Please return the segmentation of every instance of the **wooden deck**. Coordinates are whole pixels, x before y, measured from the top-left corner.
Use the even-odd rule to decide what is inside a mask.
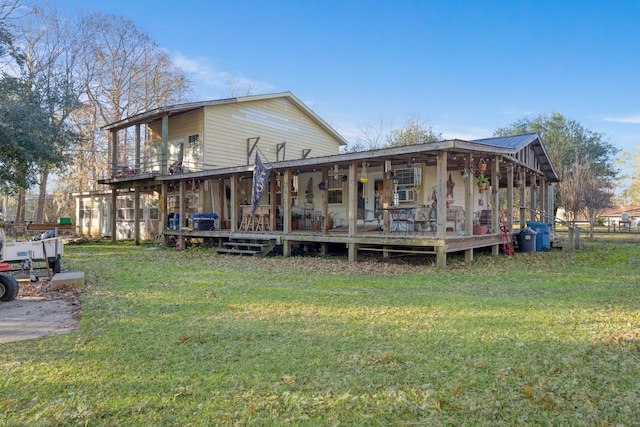
[[[464,252],[466,261],[473,260],[473,249],[492,247],[493,254],[498,254],[503,241],[502,233],[479,235],[466,235],[456,232],[447,232],[444,238],[436,236],[430,231],[404,232],[381,232],[377,226],[366,225],[358,227],[358,232],[351,236],[347,227],[335,228],[328,231],[304,229],[285,233],[281,231],[262,231],[258,232],[222,230],[196,231],[187,229],[179,230],[166,230],[164,234],[166,238],[183,239],[210,239],[217,240],[217,246],[222,247],[224,243],[234,239],[254,240],[258,241],[273,240],[278,245],[283,245],[283,256],[290,256],[293,247],[308,244],[320,244],[322,253],[326,253],[329,244],[334,245],[344,245],[348,250],[349,261],[355,261],[359,251],[380,252],[387,256],[392,253],[403,254],[416,254],[435,255],[437,259],[437,266],[446,266],[446,253]]]

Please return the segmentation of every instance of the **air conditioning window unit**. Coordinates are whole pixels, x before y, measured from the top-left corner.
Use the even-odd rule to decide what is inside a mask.
[[[398,200],[401,202],[413,202],[417,200],[417,196],[416,191],[415,189],[399,189],[398,192]]]

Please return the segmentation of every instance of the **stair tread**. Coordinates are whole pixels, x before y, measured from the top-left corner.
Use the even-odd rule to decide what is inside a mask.
[[[220,253],[241,254],[250,254],[255,255],[260,254],[263,252],[259,250],[244,250],[236,249],[222,248],[218,248],[217,252]]]
[[[226,246],[239,246],[256,247],[260,247],[260,248],[264,247],[268,247],[270,245],[267,243],[256,243],[242,242],[231,241],[227,242],[224,242],[223,245]]]

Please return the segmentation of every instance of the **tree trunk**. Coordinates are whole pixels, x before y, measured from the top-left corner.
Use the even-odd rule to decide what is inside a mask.
[[[47,187],[49,168],[45,165],[42,170],[39,188],[38,202],[36,216],[36,223],[45,223],[45,210]]]
[[[17,196],[17,200],[16,215],[14,224],[17,225],[23,224],[26,222],[25,219],[26,214],[25,213],[25,206],[26,192],[24,189],[20,189]]]

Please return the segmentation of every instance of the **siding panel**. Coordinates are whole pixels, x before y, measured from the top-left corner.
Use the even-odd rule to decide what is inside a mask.
[[[205,137],[204,158],[205,165],[215,165],[214,167],[229,167],[247,164],[247,138],[260,137],[258,148],[270,163],[276,161],[277,144],[286,142],[285,160],[302,158],[302,149],[311,149],[309,157],[334,155],[339,153],[340,142],[335,139],[308,116],[286,98],[273,99],[206,107],[204,133]],[[250,164],[254,163],[252,158]]]

